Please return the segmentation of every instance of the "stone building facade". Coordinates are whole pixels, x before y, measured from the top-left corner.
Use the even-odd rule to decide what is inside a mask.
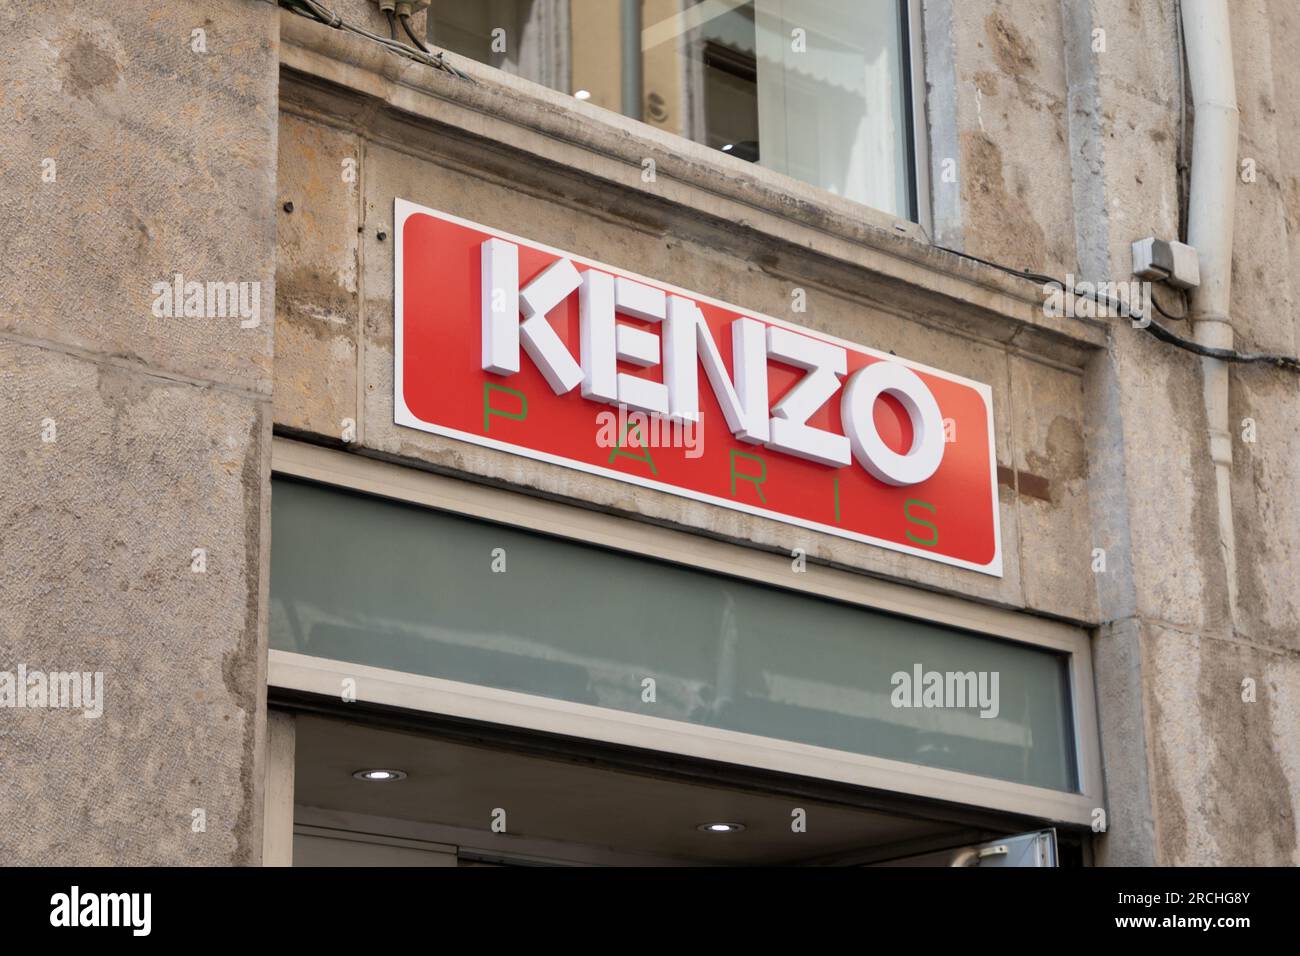
[[[1134,240],[1185,236],[1194,115],[1175,1],[932,0],[910,5],[918,65],[919,220],[884,213],[636,119],[451,52],[459,78],[263,0],[132,0],[95,9],[59,0],[37,18],[12,5],[0,13],[0,183],[0,451],[0,669],[103,672],[102,718],[31,709],[0,712],[0,860],[7,862],[258,865],[274,849],[277,723],[293,719],[270,674],[272,478],[282,448],[337,456],[499,494],[672,537],[672,546],[754,563],[754,576],[781,587],[794,548],[806,552],[809,574],[956,609],[1085,634],[1096,725],[1078,732],[1096,745],[1104,826],[1017,810],[1024,819],[1073,833],[1085,862],[1109,865],[1297,864],[1300,760],[1300,376],[1270,363],[1229,365],[1231,551],[1225,551],[1201,359],[1119,319],[1050,314],[1044,284],[969,257],[1036,274],[1129,283]],[[394,204],[397,197],[991,385],[1003,574],[990,576],[394,424]],[[1230,3],[1239,130],[1230,316],[1238,350],[1296,355],[1300,263],[1300,79],[1285,66],[1300,50],[1300,13],[1283,0]],[[241,283],[244,311],[219,318],[158,314],[159,281]],[[386,37],[384,16],[365,0],[331,0],[335,14]],[[572,68],[606,76],[592,39]],[[1158,301],[1173,314],[1189,306],[1176,290],[1157,286]],[[794,288],[807,295],[807,314],[791,314]],[[1160,321],[1190,340],[1191,322]]]

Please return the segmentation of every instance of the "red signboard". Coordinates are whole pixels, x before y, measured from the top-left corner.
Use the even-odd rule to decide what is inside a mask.
[[[395,423],[992,575],[1002,575],[991,390],[982,384],[397,199],[395,203]]]

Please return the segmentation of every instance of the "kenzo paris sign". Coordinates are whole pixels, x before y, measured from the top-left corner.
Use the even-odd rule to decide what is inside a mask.
[[[398,199],[395,203],[395,422],[402,425],[978,571],[1002,574],[990,390],[987,386]],[[689,451],[649,440],[672,425],[697,435]],[[597,439],[615,408],[623,430],[613,443]]]

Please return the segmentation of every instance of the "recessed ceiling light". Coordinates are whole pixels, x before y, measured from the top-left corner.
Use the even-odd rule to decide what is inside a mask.
[[[389,769],[367,769],[354,772],[352,776],[356,779],[373,782],[381,782],[405,779],[407,775],[404,771]]]
[[[575,91],[574,97],[579,100],[586,100],[590,98],[591,94],[588,90],[582,89]]]
[[[697,829],[701,831],[715,833],[730,833],[744,831],[745,825],[737,823],[715,822],[698,825]]]

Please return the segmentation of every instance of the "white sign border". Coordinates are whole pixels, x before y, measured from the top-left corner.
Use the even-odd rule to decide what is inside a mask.
[[[1003,577],[1003,558],[991,386],[757,312],[741,309],[734,305],[622,269],[395,197],[394,202],[394,424],[422,431],[706,503],[953,566],[997,577]],[[405,221],[417,213],[542,251],[593,268],[623,276],[739,315],[753,318],[850,349],[971,387],[983,397],[987,416],[991,497],[995,551],[993,558],[984,565],[836,527],[612,469],[425,422],[411,412],[403,397],[403,246]]]

